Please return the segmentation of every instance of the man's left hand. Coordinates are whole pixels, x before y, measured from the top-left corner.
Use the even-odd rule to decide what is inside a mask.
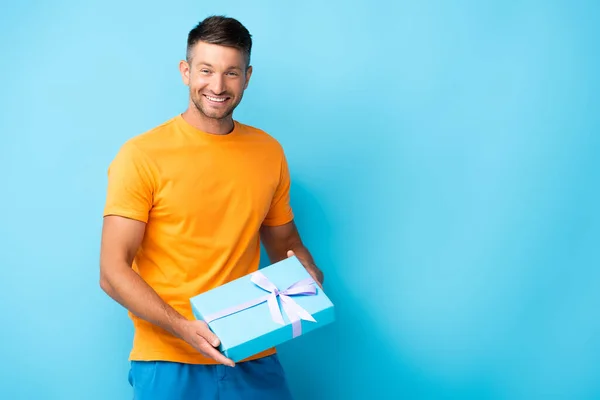
[[[323,288],[322,284],[324,276],[322,272],[316,265],[309,263],[305,260],[298,256],[290,249],[287,253],[288,258],[294,256],[296,256],[298,259],[309,273],[313,279],[322,290]]]

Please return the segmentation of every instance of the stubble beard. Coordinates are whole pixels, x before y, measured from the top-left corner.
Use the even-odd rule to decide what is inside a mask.
[[[242,96],[234,103],[227,109],[220,113],[219,112],[210,110],[205,107],[203,103],[203,96],[201,93],[198,98],[190,94],[190,96],[195,107],[199,113],[207,118],[212,119],[219,121],[229,118],[232,114],[234,110],[241,101]]]

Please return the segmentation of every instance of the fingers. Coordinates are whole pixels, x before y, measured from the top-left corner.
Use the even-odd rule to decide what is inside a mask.
[[[316,271],[311,267],[306,265],[304,261],[300,260],[301,262],[305,267],[313,279],[322,290],[323,288],[321,281],[322,279]],[[287,257],[289,258],[295,256],[295,254],[293,250],[288,250],[287,253]]]
[[[203,321],[198,321],[197,334],[204,338],[208,343],[214,347],[218,347],[220,345],[220,341],[218,337],[211,331],[207,324]]]
[[[309,272],[311,276],[317,285],[322,289],[323,289],[323,287],[317,276],[314,273],[310,272]]]
[[[204,355],[213,359],[218,362],[228,366],[233,367],[235,363],[223,355],[217,348],[220,344],[220,340],[210,329],[204,321],[197,321],[196,334],[196,346]]]
[[[204,355],[213,359],[218,362],[227,366],[234,367],[235,363],[231,360],[226,357],[208,342],[202,336],[198,335],[198,345],[199,349]]]

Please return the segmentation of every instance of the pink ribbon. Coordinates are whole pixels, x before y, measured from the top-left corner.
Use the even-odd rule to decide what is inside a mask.
[[[250,308],[266,301],[269,307],[270,313],[274,322],[285,325],[281,311],[278,306],[277,297],[281,299],[283,309],[292,324],[293,337],[295,338],[302,334],[301,320],[316,322],[312,315],[296,303],[290,296],[297,295],[316,295],[317,291],[312,278],[304,279],[296,282],[281,292],[264,274],[258,271],[251,274],[251,281],[269,294],[220,311],[212,314],[203,319],[207,324],[216,320]]]

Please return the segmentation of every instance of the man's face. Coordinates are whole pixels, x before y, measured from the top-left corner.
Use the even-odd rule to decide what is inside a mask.
[[[234,48],[206,43],[200,41],[194,46],[189,64],[183,61],[180,68],[184,82],[189,87],[191,99],[197,109],[208,118],[221,119],[229,117],[242,99],[243,93],[247,87],[252,70],[250,66],[246,71],[246,61],[242,51]]]

